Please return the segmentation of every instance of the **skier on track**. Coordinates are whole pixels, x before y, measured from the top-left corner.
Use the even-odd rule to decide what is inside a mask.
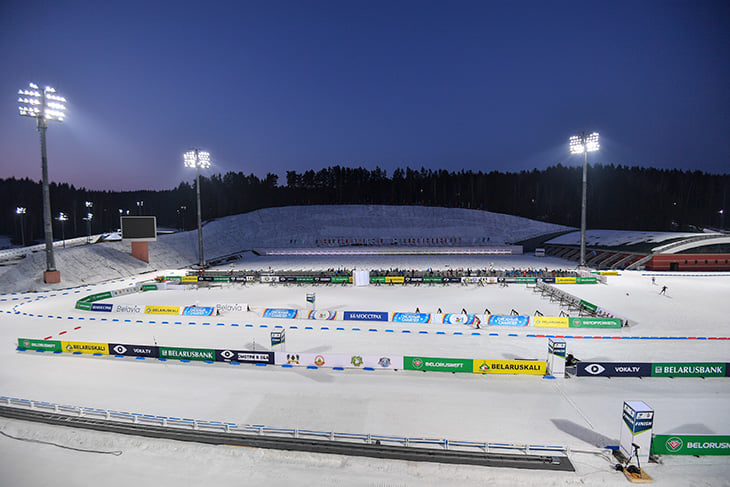
[[[664,285],[659,293],[661,295],[666,295],[667,286],[665,285]]]

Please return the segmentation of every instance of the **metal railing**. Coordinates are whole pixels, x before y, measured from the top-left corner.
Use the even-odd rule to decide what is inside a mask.
[[[293,428],[278,428],[254,424],[241,424],[226,422],[145,414],[139,413],[68,405],[3,396],[0,396],[0,405],[14,408],[47,412],[67,416],[92,418],[106,421],[110,423],[147,424],[169,428],[239,434],[280,437],[285,438],[313,439],[352,442],[366,444],[388,444],[406,447],[426,447],[447,450],[474,450],[488,453],[509,451],[526,455],[545,452],[566,454],[568,450],[565,446],[466,441],[462,440],[451,440],[444,438],[408,437],[367,433],[363,434]]]

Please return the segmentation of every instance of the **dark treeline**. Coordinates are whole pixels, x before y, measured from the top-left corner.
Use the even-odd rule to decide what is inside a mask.
[[[390,176],[379,167],[373,170],[337,166],[302,173],[287,171],[285,184],[279,185],[277,175],[269,174],[264,178],[232,172],[201,179],[202,217],[206,220],[274,206],[332,204],[375,204],[438,206],[486,210],[571,226],[580,226],[581,168],[558,165],[542,170],[524,171],[517,173],[398,169]],[[588,168],[588,228],[639,230],[693,230],[706,227],[718,228],[725,223],[720,209],[726,208],[730,191],[730,175],[712,175],[697,171],[668,170],[596,164]],[[61,237],[61,224],[57,219],[59,211],[69,215],[63,229],[66,237],[83,235],[87,233],[86,214],[93,213],[91,233],[107,232],[119,228],[119,213],[157,215],[158,226],[185,229],[194,229],[196,222],[195,186],[184,182],[173,190],[119,192],[79,189],[67,184],[51,184],[51,199],[54,221],[54,236]],[[20,217],[15,208],[21,206],[27,209],[23,221],[26,243],[42,240],[42,203],[40,183],[31,179],[0,179],[0,232],[20,242]],[[93,202],[93,207],[87,211],[85,201]]]

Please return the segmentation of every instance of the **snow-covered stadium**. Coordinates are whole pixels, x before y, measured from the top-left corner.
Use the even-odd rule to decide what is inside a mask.
[[[536,254],[525,241],[558,247],[574,244],[579,236],[572,228],[481,211],[415,207],[323,206],[274,208],[208,222],[204,228],[204,249],[211,266],[202,271],[192,266],[198,261],[196,232],[167,233],[149,244],[149,264],[131,257],[129,243],[100,238],[70,244],[55,253],[63,284],[42,284],[43,252],[0,251],[0,336],[0,407],[46,415],[50,424],[68,418],[89,422],[81,429],[0,416],[2,475],[4,485],[83,485],[102,481],[109,486],[237,483],[272,485],[624,485],[628,478],[613,468],[625,424],[622,418],[624,401],[641,401],[652,408],[654,438],[714,438],[728,450],[730,392],[728,331],[730,272],[578,271],[575,261]],[[674,455],[657,452],[640,466],[660,485],[729,485],[730,461],[716,454]],[[693,239],[698,235],[589,231],[589,241],[607,248],[631,240],[658,247],[678,238]],[[273,441],[263,448],[243,448],[202,439],[222,433]],[[566,352],[578,361],[565,375],[550,372],[561,364],[548,354],[549,343],[566,343]],[[199,442],[123,433],[126,426],[198,436]],[[327,443],[356,449],[346,454],[320,452]],[[433,458],[408,457],[408,450],[433,452]],[[101,431],[104,424],[118,425],[120,433]]]

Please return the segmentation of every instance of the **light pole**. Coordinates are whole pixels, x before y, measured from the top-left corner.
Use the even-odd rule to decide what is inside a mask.
[[[571,136],[569,140],[571,154],[584,154],[582,178],[582,195],[581,218],[580,255],[580,259],[579,268],[586,268],[585,253],[586,214],[587,196],[587,152],[599,151],[599,134],[595,132],[588,134],[584,130],[579,135]]]
[[[65,228],[65,223],[68,219],[68,217],[65,213],[61,212],[60,212],[58,217],[57,218],[61,224],[62,232],[63,247],[65,248],[65,231],[64,226]]]
[[[65,98],[55,94],[55,89],[48,86],[41,90],[35,83],[29,83],[29,89],[18,91],[19,110],[20,115],[35,118],[37,123],[37,128],[40,134],[41,148],[42,176],[43,208],[43,214],[47,268],[44,277],[44,282],[60,282],[60,273],[56,270],[53,252],[53,244],[52,223],[46,149],[46,131],[49,120],[62,122],[65,117]]]
[[[18,214],[20,221],[21,236],[22,246],[25,247],[24,232],[24,227],[23,222],[24,216],[26,212],[26,208],[24,207],[17,207],[16,210],[16,214]]]
[[[90,212],[93,207],[93,202],[87,201],[85,201],[85,206],[87,209],[87,217],[83,219],[87,221],[87,243],[90,243],[91,227],[91,221],[94,215]]]
[[[138,215],[141,215],[142,208],[144,204],[144,201],[136,201],[136,203],[138,210]]]
[[[200,184],[199,181],[199,169],[201,168],[205,169],[210,167],[210,155],[208,152],[202,151],[196,148],[189,151],[184,154],[184,159],[185,167],[195,167],[196,171],[197,214],[198,237],[199,255],[199,266],[203,268],[205,264],[203,252],[202,230],[201,213]]]

